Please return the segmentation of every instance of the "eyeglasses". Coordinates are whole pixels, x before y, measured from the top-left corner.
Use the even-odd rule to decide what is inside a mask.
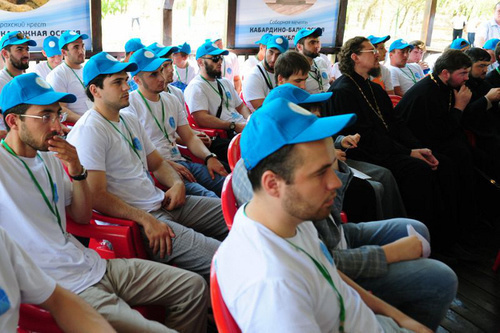
[[[50,113],[52,114],[46,114],[42,116],[32,115],[28,115],[22,114],[18,116],[23,117],[42,119],[43,124],[44,123],[49,123],[49,122],[53,123],[58,119],[61,123],[65,121],[66,121],[68,114],[65,112],[58,114]]]
[[[361,53],[373,53],[375,55],[379,53],[380,52],[376,49],[371,49],[369,50],[362,50],[358,52]]]
[[[211,57],[200,57],[203,59],[207,59],[213,61],[215,63],[219,62],[219,61],[223,60],[223,56],[219,55]]]

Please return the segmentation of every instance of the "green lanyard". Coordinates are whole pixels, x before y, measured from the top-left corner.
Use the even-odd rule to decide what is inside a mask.
[[[174,68],[178,78],[178,81],[180,81],[186,84],[188,83],[188,77],[189,63],[187,63],[185,77],[185,82],[183,82],[177,70],[177,66],[174,65]]]
[[[70,69],[81,84],[85,91],[85,86],[83,82],[73,69],[65,62],[64,62],[66,66]]]
[[[162,120],[163,128],[160,123],[152,111],[150,106],[146,99],[140,91],[138,89],[138,92],[141,97],[146,105],[146,106],[150,113],[160,130],[164,135],[170,144],[172,144],[172,142],[169,138],[169,136],[165,126],[165,114],[164,105],[160,95],[160,101],[162,108]]]
[[[314,61],[313,59],[313,63],[312,68],[316,69],[313,72],[317,75],[313,76],[311,73],[311,71],[308,72],[309,76],[315,80],[318,84],[318,85],[320,92],[323,92],[323,85],[322,81],[321,72]]]
[[[119,118],[123,123],[129,134],[131,140],[128,139],[112,122],[107,119],[108,118],[103,117],[108,123],[112,125],[112,126],[125,140],[128,144],[129,146],[134,152],[141,162],[142,165],[143,163],[143,162],[138,152],[134,141],[133,136],[127,124],[120,114]]]
[[[204,78],[204,77],[200,75],[200,76],[220,97],[223,102],[224,100],[224,96],[222,93],[222,92],[217,91],[210,83],[209,81]],[[222,88],[224,91],[225,93],[225,89],[223,85],[216,79],[215,79],[219,87],[222,86]],[[226,108],[229,112],[229,107],[228,100],[226,97],[225,102]]]
[[[302,252],[308,256],[313,262],[317,268],[323,276],[331,286],[337,295],[339,302],[340,307],[339,322],[340,320],[339,328],[339,332],[344,332],[345,314],[345,310],[344,301],[342,296],[336,287],[330,274],[327,269],[322,263],[318,261],[302,248],[285,239],[291,245],[296,249]]]
[[[411,80],[412,80],[414,84],[417,82],[417,81],[413,73],[410,68],[406,65],[404,66],[410,71],[411,75],[411,77],[405,72],[401,69],[403,68],[399,68],[402,73]]]
[[[62,226],[60,214],[57,205],[56,201],[58,200],[57,190],[57,186],[54,182],[48,169],[44,161],[37,151],[37,156],[43,164],[47,174],[52,190],[52,204],[39,183],[29,167],[24,160],[21,159],[2,138],[1,143],[10,154],[18,159],[24,166],[43,198],[47,206],[52,213],[56,218],[59,226],[64,236],[66,236],[66,232],[64,230]]]
[[[53,69],[48,61],[47,62],[47,66],[48,66],[50,70],[54,70]]]
[[[7,68],[8,67],[4,67],[4,70],[8,73],[11,78],[14,78],[14,75],[11,73],[10,72]]]
[[[500,71],[498,67],[495,68],[495,69],[500,76]]]

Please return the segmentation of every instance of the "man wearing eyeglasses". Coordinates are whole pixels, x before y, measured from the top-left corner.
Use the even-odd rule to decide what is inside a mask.
[[[222,50],[210,42],[206,42],[197,49],[196,56],[200,72],[189,84],[184,92],[187,105],[197,124],[201,127],[220,129],[227,130],[231,136],[234,132],[238,133],[242,131],[250,114],[250,110],[246,107],[240,98],[231,82],[225,78],[221,78],[222,56],[228,54],[228,50]]]
[[[307,59],[311,66],[306,83],[306,90],[311,94],[328,91],[330,84],[330,80],[328,64],[326,64],[324,60],[319,57],[321,46],[320,38],[322,34],[322,28],[318,28],[314,29],[302,29],[296,33],[294,40],[296,50],[304,55]]]
[[[29,60],[30,56],[29,51],[29,47],[38,45],[35,41],[29,39],[29,37],[18,31],[14,31],[4,35],[0,41],[1,56],[5,63],[5,67],[0,72],[0,92],[2,91],[3,87],[15,77],[24,73],[29,66]],[[0,138],[4,138],[7,133],[5,125],[2,117],[0,117]]]
[[[415,63],[407,63],[410,51],[415,47],[401,39],[399,39],[392,42],[389,48],[390,65],[388,65],[388,69],[390,70],[391,74],[392,83],[394,87],[394,93],[397,95],[402,96],[415,84],[424,77],[424,73],[419,65]]]

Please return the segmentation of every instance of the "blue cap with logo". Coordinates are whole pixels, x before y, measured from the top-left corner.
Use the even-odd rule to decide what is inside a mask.
[[[179,48],[174,52],[172,53],[184,53],[188,55],[191,53],[191,46],[186,42],[185,42],[181,45],[180,45],[176,48]]]
[[[122,71],[128,72],[133,71],[137,69],[137,64],[132,62],[120,62],[115,58],[111,55],[105,52],[101,52],[89,58],[89,60],[85,65],[83,71],[83,80],[86,87],[94,78],[95,78],[99,75],[104,74],[111,74],[118,73]]]
[[[410,48],[411,51],[414,47],[414,46],[408,43],[402,39],[398,39],[391,43],[391,44],[389,48],[389,52],[391,52],[396,49],[403,49]]]
[[[275,36],[270,36],[267,41],[266,46],[269,50],[270,48],[274,48],[278,49],[281,53],[283,53],[287,51],[289,47],[289,43],[287,39],[283,36],[279,35],[273,35]]]
[[[220,49],[211,41],[207,41],[198,48],[196,52],[196,58],[197,60],[202,57],[206,55],[228,55],[230,51]]]
[[[384,43],[390,39],[390,35],[382,36],[383,37],[378,37],[371,35],[367,37],[367,38],[373,46],[374,45],[381,43]]]
[[[61,52],[59,48],[58,43],[59,39],[57,37],[53,36],[48,36],[50,37],[45,38],[43,42],[43,49],[47,57],[49,58],[57,55],[61,55]]]
[[[451,49],[460,50],[465,47],[470,46],[470,43],[466,40],[462,38],[457,38],[451,43],[450,48]]]
[[[307,37],[311,35],[319,37],[322,36],[323,30],[320,28],[315,28],[315,29],[308,30],[310,29],[302,29],[298,31],[294,38],[294,41],[295,47],[301,39]]]
[[[492,50],[494,51],[497,45],[500,41],[500,39],[496,38],[492,38],[492,39],[487,40],[483,46],[483,49],[488,50]]]
[[[160,58],[156,55],[148,48],[143,48],[134,53],[129,60],[137,64],[137,69],[131,72],[131,75],[134,76],[141,72],[148,72],[155,71],[162,66],[162,64],[171,59]]]
[[[132,38],[127,41],[125,45],[125,51],[126,53],[133,52],[145,47],[140,38]]]
[[[150,45],[146,47],[151,51],[158,57],[162,57],[170,53],[174,53],[178,51],[178,47],[176,46],[167,46],[167,47],[159,43],[153,43]]]
[[[40,105],[49,105],[57,102],[72,103],[76,102],[76,96],[72,94],[59,92],[54,91],[52,87],[42,78],[35,73],[28,73],[17,76],[14,78],[4,86],[0,95],[0,107],[4,113],[13,107],[21,104]]]
[[[264,105],[253,113],[244,129],[242,133],[240,142],[241,150],[241,156],[246,166],[247,170],[251,170],[262,160],[275,152],[284,146],[290,144],[295,144],[320,140],[331,136],[335,134],[345,127],[353,123],[356,118],[356,114],[350,114],[328,117],[319,118],[310,112],[299,106],[283,98],[278,98]]]
[[[35,46],[38,44],[33,40],[32,40],[21,32],[19,31],[13,31],[6,34],[1,38],[0,43],[0,49],[2,49],[10,45],[17,45],[21,44],[28,43],[29,46]]]
[[[61,35],[59,41],[59,48],[62,49],[65,45],[73,42],[80,38],[84,40],[89,38],[87,34],[80,34],[75,31],[71,30],[65,30]]]
[[[321,93],[311,94],[307,92],[307,91],[287,82],[286,84],[280,85],[270,91],[270,92],[264,101],[264,104],[268,103],[278,98],[282,98],[299,105],[302,104],[324,102],[332,96],[332,92]]]
[[[266,33],[261,36],[260,40],[256,41],[255,44],[261,44],[266,45],[268,40],[271,36],[273,36],[272,34],[268,33]]]

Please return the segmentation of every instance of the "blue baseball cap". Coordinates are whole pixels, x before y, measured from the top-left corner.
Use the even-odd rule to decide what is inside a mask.
[[[278,49],[281,53],[285,53],[288,49],[289,48],[289,44],[288,40],[284,37],[280,35],[277,35],[273,36],[269,36],[266,45],[267,49],[274,48]]]
[[[266,33],[261,36],[260,40],[256,41],[255,44],[261,44],[266,45],[268,40],[271,36],[273,36],[272,34],[268,33]]]
[[[140,38],[133,38],[129,40],[128,40],[125,45],[125,51],[126,53],[133,52],[145,47]]]
[[[161,58],[162,57],[167,54],[171,52],[174,53],[179,50],[177,46],[169,46],[167,47],[159,43],[153,43],[150,45],[146,47],[151,51],[157,56]]]
[[[492,50],[494,51],[497,45],[500,41],[500,39],[496,38],[491,39],[487,40],[483,46],[483,49],[488,50]]]
[[[133,71],[137,69],[137,64],[132,62],[120,62],[115,58],[111,55],[105,52],[101,52],[91,57],[84,67],[83,72],[83,80],[86,87],[94,78],[95,78],[99,75],[104,74],[111,74],[118,73],[122,71],[128,72]]]
[[[315,28],[315,29],[308,30],[310,29],[302,29],[298,31],[294,38],[294,41],[295,47],[301,39],[309,36],[312,35],[319,37],[322,36],[322,32],[323,32],[321,28]]]
[[[176,51],[172,52],[175,53],[184,53],[188,55],[191,53],[191,46],[186,42],[182,43],[184,44],[178,46]]]
[[[61,55],[61,52],[59,48],[58,43],[59,39],[57,37],[53,36],[48,36],[50,37],[45,38],[43,42],[43,50],[44,50],[47,57],[49,58],[57,55]]]
[[[276,99],[282,98],[299,105],[302,104],[324,102],[332,96],[331,92],[311,94],[307,92],[307,91],[287,82],[286,84],[280,85],[273,89],[271,91],[265,99],[264,104],[268,103]]]
[[[381,43],[384,43],[390,39],[390,35],[382,36],[383,37],[378,37],[371,35],[367,37],[367,38],[373,46],[374,45]]]
[[[144,48],[137,51],[131,56],[130,61],[137,64],[137,69],[131,72],[131,75],[134,76],[141,72],[148,72],[157,70],[163,63],[170,60],[166,58],[160,58],[156,55],[148,48]]]
[[[451,49],[460,50],[465,47],[470,46],[470,43],[466,40],[462,38],[457,38],[451,43],[450,48]]]
[[[242,133],[240,142],[241,152],[241,156],[244,161],[247,170],[251,170],[262,160],[286,145],[291,144],[295,144],[320,140],[334,135],[346,126],[355,122],[356,114],[348,114],[336,116],[319,118],[310,112],[299,106],[283,98],[278,98],[268,103],[264,103],[262,107],[255,111],[250,118]]]
[[[391,52],[396,49],[403,49],[410,48],[411,51],[414,47],[414,46],[408,43],[402,39],[398,39],[391,43],[391,44],[389,48],[389,52]]]
[[[49,105],[57,102],[72,103],[76,102],[76,96],[68,93],[57,92],[42,78],[37,74],[32,72],[32,73],[23,74],[15,77],[3,87],[2,91],[0,94],[0,107],[3,113],[16,106],[21,104],[40,105]]]
[[[65,30],[61,35],[59,41],[59,49],[62,49],[65,45],[73,42],[80,38],[84,40],[89,38],[87,34],[80,34],[75,31],[71,30]]]
[[[230,51],[220,49],[212,42],[211,41],[207,41],[198,48],[196,52],[196,60],[206,55],[228,55]]]
[[[22,32],[18,31],[13,31],[6,34],[1,38],[0,43],[0,49],[2,49],[10,45],[17,45],[21,44],[28,43],[29,46],[36,46],[37,44],[35,41],[30,39],[29,36],[24,35]]]

